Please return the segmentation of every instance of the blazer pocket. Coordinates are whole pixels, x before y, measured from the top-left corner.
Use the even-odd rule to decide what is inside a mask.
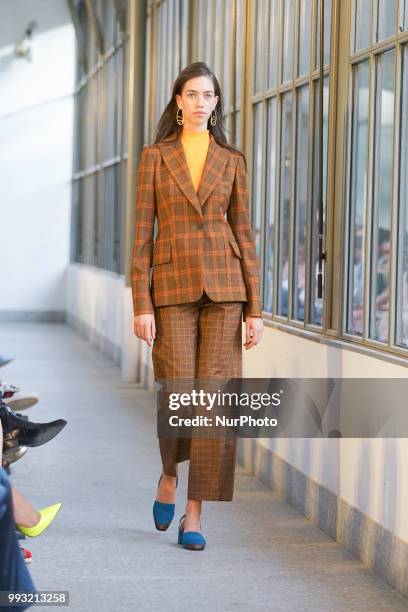
[[[228,238],[231,246],[234,251],[234,252],[238,258],[242,258],[242,256],[239,247],[234,238],[230,237]]]
[[[160,242],[155,244],[154,250],[153,252],[152,267],[164,263],[171,261],[171,242],[164,242],[162,243]]]

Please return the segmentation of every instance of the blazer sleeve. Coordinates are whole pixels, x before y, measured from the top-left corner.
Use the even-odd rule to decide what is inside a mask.
[[[237,164],[235,177],[232,190],[230,203],[227,212],[227,220],[232,230],[241,252],[241,264],[248,300],[244,306],[243,315],[244,320],[249,316],[253,316],[262,317],[260,292],[259,266],[256,251],[253,231],[249,219],[249,201],[248,178],[243,156],[239,155]]]
[[[138,167],[136,195],[134,240],[131,277],[134,316],[141,314],[155,314],[150,292],[150,269],[152,264],[153,246],[153,238],[156,202],[155,201],[155,152],[148,145],[142,151]]]

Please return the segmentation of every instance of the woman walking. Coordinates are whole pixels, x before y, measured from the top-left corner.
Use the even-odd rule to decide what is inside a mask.
[[[259,285],[259,270],[252,229],[249,222],[247,173],[244,155],[227,143],[222,124],[222,94],[217,79],[205,63],[197,62],[186,67],[175,81],[171,98],[158,123],[155,143],[143,148],[138,170],[136,205],[135,236],[132,265],[132,282],[135,334],[151,347],[155,380],[232,378],[242,376],[242,317],[245,322],[245,350],[259,343],[263,330]],[[179,544],[190,550],[203,550],[206,542],[201,530],[201,501],[231,501],[233,496],[236,450],[236,438],[232,437],[158,438],[163,469],[153,510],[156,529],[166,530],[174,517],[178,462],[189,460],[187,503],[179,524]],[[154,221],[158,221],[157,239],[153,244]],[[153,280],[150,287],[150,267]]]

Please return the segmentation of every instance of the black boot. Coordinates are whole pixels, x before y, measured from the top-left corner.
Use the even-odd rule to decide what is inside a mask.
[[[18,416],[4,403],[0,401],[0,417],[3,430],[3,446],[5,450],[21,446],[35,447],[43,445],[53,438],[64,428],[67,423],[63,418],[49,423],[34,423]]]

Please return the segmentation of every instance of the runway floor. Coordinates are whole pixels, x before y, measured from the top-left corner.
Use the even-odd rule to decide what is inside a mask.
[[[184,511],[187,463],[181,464],[175,519],[166,533],[155,531],[152,516],[152,506],[161,469],[155,427],[155,396],[136,385],[122,382],[118,368],[66,324],[0,323],[0,353],[16,355],[15,361],[0,369],[0,378],[27,390],[38,391],[41,397],[40,403],[25,413],[33,420],[41,422],[63,417],[69,422],[58,437],[43,447],[31,449],[13,468],[12,481],[39,508],[60,500],[63,506],[55,522],[40,538],[25,542],[33,554],[33,562],[29,567],[38,590],[69,590],[70,602],[69,610],[74,612],[201,611],[295,612],[408,611],[408,600],[367,570],[359,561],[288,505],[280,501],[254,477],[237,467],[234,502],[203,502],[202,530],[207,539],[207,548],[202,552],[188,551],[177,545],[177,523]]]

